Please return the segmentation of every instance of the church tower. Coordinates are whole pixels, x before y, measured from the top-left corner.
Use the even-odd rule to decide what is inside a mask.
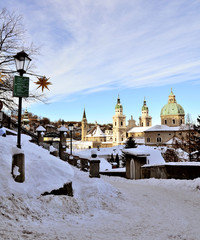
[[[145,127],[152,126],[152,118],[153,117],[149,116],[149,112],[148,107],[147,108],[145,97],[144,100],[142,108],[142,116],[139,117],[139,126],[141,127]]]
[[[85,109],[84,109],[82,121],[82,139],[80,140],[85,141],[85,138],[87,134],[87,121],[86,116]]]
[[[26,109],[24,113],[23,120],[22,118],[23,125],[28,125],[30,121],[29,118],[27,108]]]
[[[123,144],[123,142],[126,138],[126,117],[127,116],[123,115],[123,108],[120,102],[120,99],[118,95],[117,103],[115,107],[115,115],[113,117],[113,146],[119,145]]]

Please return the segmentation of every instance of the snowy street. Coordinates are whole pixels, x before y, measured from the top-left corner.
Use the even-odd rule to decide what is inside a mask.
[[[10,217],[6,217],[7,221],[1,222],[1,239],[65,239],[69,240],[90,239],[108,239],[112,240],[116,239],[137,240],[172,240],[196,240],[200,239],[200,230],[199,226],[200,214],[200,194],[199,190],[188,189],[179,181],[177,186],[176,180],[150,180],[132,181],[121,178],[107,177],[101,177],[118,189],[121,193],[117,193],[118,197],[111,194],[104,199],[96,194],[96,198],[91,194],[83,201],[69,197],[50,196],[37,199],[35,203],[33,199],[23,201],[18,200],[17,204],[10,199],[8,200],[9,204],[14,204],[14,211]],[[13,221],[15,216],[18,221]],[[29,206],[27,206],[23,208],[24,204]],[[87,181],[83,185],[87,184]]]

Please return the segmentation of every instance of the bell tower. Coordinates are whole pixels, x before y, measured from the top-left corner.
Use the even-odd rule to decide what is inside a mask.
[[[153,117],[149,116],[149,112],[148,107],[147,108],[145,97],[144,100],[142,108],[142,116],[139,117],[139,123],[140,127],[145,127],[152,126],[152,118]]]
[[[120,145],[124,144],[123,143],[126,138],[126,117],[127,116],[123,115],[123,106],[121,105],[119,96],[118,94],[117,103],[115,106],[115,115],[113,117],[113,146]]]
[[[87,120],[85,111],[85,107],[84,109],[82,121],[82,136],[81,140],[84,141],[85,141],[85,138],[87,134]]]

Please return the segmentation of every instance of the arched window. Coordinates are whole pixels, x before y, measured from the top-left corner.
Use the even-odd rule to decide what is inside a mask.
[[[162,141],[161,137],[157,137],[157,143],[161,143]]]

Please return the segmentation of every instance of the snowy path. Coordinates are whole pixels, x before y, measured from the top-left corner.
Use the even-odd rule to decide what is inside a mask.
[[[126,204],[121,206],[122,216],[123,228],[127,229],[127,239],[154,239],[164,240],[168,239],[187,240],[200,240],[200,229],[199,225],[200,215],[200,194],[197,192],[191,192],[173,188],[168,189],[160,186],[142,185],[144,184],[134,183],[137,181],[116,181],[110,177],[109,182],[119,189],[126,197]]]
[[[121,193],[115,196],[102,199],[98,196],[92,195],[88,196],[89,201],[76,202],[75,198],[65,197],[47,197],[45,199],[38,199],[38,203],[33,199],[20,203],[20,199],[16,204],[16,213],[11,211],[8,220],[1,223],[0,239],[26,239],[59,240],[63,239],[70,240],[164,240],[200,240],[200,229],[199,225],[200,219],[200,191],[185,190],[174,186],[166,185],[155,185],[138,181],[132,181],[121,178],[107,177],[103,175],[102,179],[117,188]],[[7,202],[7,210],[14,208],[10,205],[14,200]],[[28,204],[29,210],[27,213],[27,207],[23,204]],[[86,179],[84,184],[88,184],[88,178]],[[98,205],[93,205],[96,200]]]

